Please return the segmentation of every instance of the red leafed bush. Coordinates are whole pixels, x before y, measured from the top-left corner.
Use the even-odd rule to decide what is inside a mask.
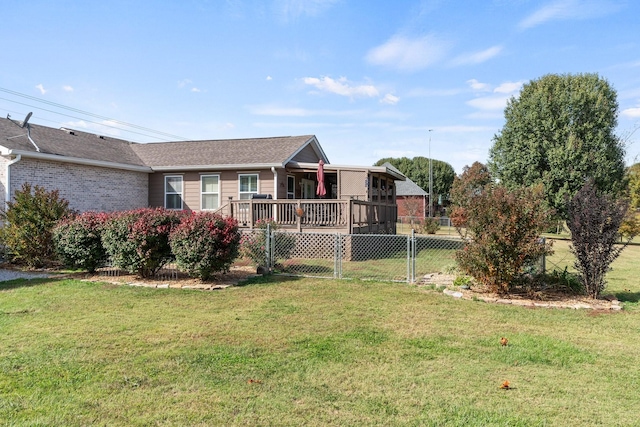
[[[169,243],[169,234],[174,227],[179,224],[183,213],[161,208],[147,208],[114,213],[104,225],[102,236],[102,241],[106,251],[114,264],[118,267],[146,278],[152,276],[167,263],[174,259]]]
[[[220,215],[208,212],[201,212],[183,216],[181,223],[172,230],[170,236],[170,246],[180,270],[187,272],[190,276],[199,278],[207,281],[215,272],[227,272],[239,253],[240,235],[236,221],[231,218],[224,218]]]
[[[101,240],[102,227],[109,218],[109,214],[105,213],[86,212],[77,216],[68,218],[60,221],[53,231],[53,239],[55,246],[56,252],[64,264],[70,267],[85,269],[92,273],[107,256]]]
[[[627,228],[627,239],[623,244],[618,244],[620,227],[626,216],[629,204],[628,200],[615,200],[611,195],[599,192],[592,180],[588,180],[568,203],[568,219],[567,224],[571,232],[572,243],[570,250],[576,256],[575,267],[586,294],[592,298],[599,298],[606,286],[605,276],[611,265],[638,232],[636,228]]]
[[[468,204],[464,207],[465,227],[469,237],[467,245],[457,253],[457,260],[461,269],[494,292],[503,294],[510,291],[524,271],[525,267],[531,265],[542,256],[551,253],[551,245],[542,243],[539,237],[548,223],[551,213],[545,204],[541,187],[509,190],[501,186],[486,185],[483,190],[468,200]]]

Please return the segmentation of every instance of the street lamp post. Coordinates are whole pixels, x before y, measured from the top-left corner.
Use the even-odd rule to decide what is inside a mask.
[[[433,179],[432,174],[432,169],[431,146],[431,133],[434,129],[430,129],[428,130],[429,134],[429,148],[428,146],[429,152],[429,218],[433,218],[433,197],[432,199],[433,193],[433,188],[432,183]]]

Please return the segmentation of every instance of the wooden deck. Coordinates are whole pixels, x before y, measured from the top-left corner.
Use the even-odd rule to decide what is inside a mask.
[[[259,220],[273,219],[281,229],[295,231],[345,233],[346,234],[396,234],[397,205],[355,200],[322,200],[318,199],[278,200],[263,200],[232,200],[218,212],[232,217],[237,220],[241,228],[253,229]]]

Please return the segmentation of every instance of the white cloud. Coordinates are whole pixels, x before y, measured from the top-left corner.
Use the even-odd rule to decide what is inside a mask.
[[[480,110],[486,111],[497,110],[503,110],[506,106],[508,98],[504,97],[490,96],[492,97],[483,97],[477,98],[467,101],[467,105],[471,106]]]
[[[180,81],[178,81],[178,88],[182,88],[186,86],[191,84],[193,82],[189,79],[184,79]]]
[[[271,81],[272,79],[272,77],[271,76],[267,76],[266,79],[266,81]]]
[[[73,92],[74,90],[72,86],[68,85],[64,85],[63,88],[63,90],[69,92]]]
[[[571,20],[579,20],[592,18],[606,15],[617,12],[622,6],[611,1],[591,0],[556,0],[549,3],[537,10],[520,22],[518,26],[522,29],[527,29],[532,28],[550,21]]]
[[[39,90],[43,96],[47,91],[48,90],[45,90],[42,84],[39,84],[34,87]]]
[[[640,107],[636,107],[634,108],[628,108],[622,111],[621,115],[632,118],[640,118]]]
[[[471,79],[466,81],[466,82],[473,90],[478,91],[490,91],[490,85],[486,83],[482,83],[475,79]]]
[[[190,91],[196,93],[198,93],[202,91],[198,88],[196,87],[192,87]]]
[[[502,46],[494,46],[485,50],[477,52],[463,54],[455,58],[451,62],[451,66],[471,65],[478,64],[486,61],[498,55],[502,50]]]
[[[519,91],[522,86],[524,82],[520,81],[516,82],[505,82],[495,88],[493,92],[498,93],[510,94]]]
[[[316,78],[312,77],[306,77],[302,79],[305,84],[313,86],[318,89],[318,90],[352,98],[355,97],[375,97],[379,96],[379,91],[374,85],[351,85],[344,76],[336,80],[329,77]]]
[[[394,105],[398,103],[400,98],[391,94],[386,94],[380,101],[381,103],[390,105]]]
[[[372,49],[368,52],[365,58],[368,62],[377,65],[386,66],[409,72],[416,71],[426,68],[436,63],[442,59],[449,49],[452,44],[433,35],[428,35],[412,39],[404,36],[396,35],[383,44]]]

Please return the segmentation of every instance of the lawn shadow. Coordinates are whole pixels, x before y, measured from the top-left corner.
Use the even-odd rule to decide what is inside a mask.
[[[0,291],[11,290],[26,287],[31,287],[49,283],[59,280],[59,278],[20,278],[16,279],[0,282]]]
[[[303,278],[298,276],[293,276],[274,274],[268,274],[266,275],[260,275],[248,278],[234,285],[236,287],[242,287],[254,285],[273,284],[292,281],[297,281]]]
[[[614,294],[619,301],[623,302],[636,303],[640,301],[640,292],[635,292],[626,291],[622,292],[618,292]]]

